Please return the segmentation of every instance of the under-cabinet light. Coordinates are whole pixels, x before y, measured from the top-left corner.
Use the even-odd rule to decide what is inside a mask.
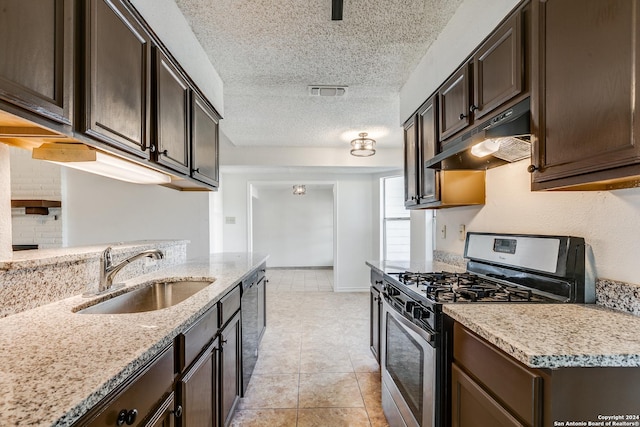
[[[32,158],[52,162],[60,165],[127,182],[141,184],[162,184],[171,182],[170,176],[130,161],[104,153],[80,143],[46,143],[32,150]]]
[[[475,156],[480,158],[485,157],[496,152],[500,149],[500,141],[496,139],[486,139],[475,145],[471,147],[471,153]]]

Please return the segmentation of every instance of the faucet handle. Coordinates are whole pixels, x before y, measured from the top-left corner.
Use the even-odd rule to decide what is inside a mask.
[[[104,269],[107,269],[111,267],[113,262],[112,255],[112,247],[108,246],[103,252],[101,258],[104,264]]]

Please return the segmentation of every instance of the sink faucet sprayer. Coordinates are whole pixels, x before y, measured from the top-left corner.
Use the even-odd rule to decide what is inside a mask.
[[[145,250],[126,259],[114,266],[112,258],[112,247],[107,247],[103,252],[100,261],[100,278],[98,292],[100,293],[111,289],[113,282],[113,277],[125,266],[135,260],[144,257],[148,257],[156,259],[164,259],[164,253],[158,249]]]

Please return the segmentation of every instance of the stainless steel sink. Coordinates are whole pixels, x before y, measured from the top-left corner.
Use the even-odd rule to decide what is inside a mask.
[[[76,312],[82,314],[114,314],[135,313],[153,311],[173,306],[181,302],[213,283],[213,281],[174,281],[172,282],[160,282],[151,284],[142,288],[131,291],[96,304]]]

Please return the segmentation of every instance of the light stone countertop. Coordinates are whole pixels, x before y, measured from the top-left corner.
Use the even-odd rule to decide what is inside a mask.
[[[141,286],[150,281],[174,278],[200,280],[215,279],[214,283],[186,300],[172,307],[152,312],[114,315],[76,314],[72,310],[88,305],[89,300],[80,295],[0,319],[0,411],[2,425],[44,425],[67,426],[71,424],[161,350],[167,347],[179,333],[185,330],[203,313],[252,270],[260,266],[267,258],[265,254],[245,253],[223,253],[198,261],[193,261],[147,274],[125,282],[128,288]]]
[[[535,368],[588,367],[640,367],[640,317],[590,304],[517,304],[483,303],[461,304],[444,304],[443,312],[469,329],[526,365]]]
[[[31,268],[36,268],[48,265],[79,261],[95,258],[100,256],[107,246],[111,246],[113,250],[114,254],[131,249],[142,250],[158,248],[188,243],[188,240],[143,240],[138,241],[74,247],[31,250],[13,252],[11,259],[0,259],[0,270],[9,270]]]

